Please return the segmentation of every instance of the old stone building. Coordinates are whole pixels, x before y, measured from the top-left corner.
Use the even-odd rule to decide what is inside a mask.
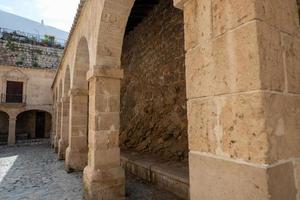
[[[209,0],[205,1],[195,0],[82,0],[66,47],[52,86],[54,97],[55,128],[53,132],[53,145],[57,151],[60,159],[65,159],[66,170],[70,172],[83,170],[84,194],[87,199],[124,199],[125,169],[153,183],[180,194],[185,198],[204,200],[286,200],[300,200],[300,139],[299,130],[300,110],[299,88],[300,82],[300,37],[299,8],[296,0]]]
[[[0,144],[10,144],[10,145],[30,139],[45,138],[50,138],[52,129],[52,111],[53,103],[51,87],[55,73],[56,67],[62,54],[62,48],[51,47],[40,44],[33,44],[28,40],[19,41],[20,37],[27,38],[19,34],[6,32],[1,29],[0,40],[0,92],[1,96],[0,103]]]

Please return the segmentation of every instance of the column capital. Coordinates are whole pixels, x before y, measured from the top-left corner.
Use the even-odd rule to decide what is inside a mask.
[[[185,3],[189,1],[190,0],[173,0],[174,7],[178,8],[179,9],[183,10],[184,6]]]
[[[87,72],[87,78],[88,82],[91,78],[98,77],[102,77],[114,79],[122,79],[124,75],[123,69],[109,67],[103,66],[95,66]]]
[[[88,96],[88,90],[86,89],[73,88],[69,90],[68,95],[69,97],[74,96]]]
[[[11,117],[10,116],[9,121],[16,121],[16,117]]]

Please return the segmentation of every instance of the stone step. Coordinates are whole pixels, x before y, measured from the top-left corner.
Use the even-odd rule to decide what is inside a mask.
[[[123,151],[121,154],[121,164],[124,169],[128,172],[133,174],[147,181],[152,184],[156,185],[161,188],[170,192],[181,198],[185,199],[189,199],[189,180],[188,165],[185,163],[169,161],[164,160],[152,155],[148,154],[143,154],[135,152],[127,151]]]

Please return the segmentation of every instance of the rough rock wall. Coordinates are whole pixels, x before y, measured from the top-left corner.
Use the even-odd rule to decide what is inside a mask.
[[[300,21],[300,0],[297,0],[298,7],[299,19]]]
[[[187,129],[185,77],[184,37],[183,14],[181,11],[173,7],[172,0],[162,0],[136,28],[125,36],[122,57],[122,64],[125,74],[122,86],[121,95],[121,133],[120,142],[122,148],[131,149],[144,152],[150,152],[158,154],[169,159],[180,160],[186,159],[188,154]]]
[[[58,65],[62,55],[63,51],[62,49],[47,47],[40,46],[23,43],[19,43],[0,39],[0,65],[19,66],[33,67],[50,68],[56,68]]]

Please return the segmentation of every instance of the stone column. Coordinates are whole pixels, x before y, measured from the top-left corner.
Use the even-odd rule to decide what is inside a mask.
[[[65,167],[68,172],[74,171],[82,171],[87,164],[88,154],[88,91],[85,89],[74,89],[74,88],[69,91],[70,103],[70,110],[69,133],[69,145],[66,152],[66,156]]]
[[[55,140],[56,130],[56,104],[54,104],[53,109],[52,123],[51,132],[50,138],[51,142],[51,147],[54,148],[55,141],[53,140]]]
[[[204,199],[215,200],[278,200],[285,199],[296,200],[297,191],[296,186],[300,187],[300,133],[300,44],[299,39],[300,34],[296,0],[281,1],[275,0],[238,0],[234,1],[224,0],[174,0],[175,5],[183,9],[185,22],[186,74],[187,85],[189,136],[190,196],[192,200],[200,200]]]
[[[56,153],[58,153],[58,145],[59,145],[58,143],[60,139],[61,129],[61,102],[57,102],[56,105],[56,121],[55,126],[56,124],[56,130],[55,132],[56,134],[54,138],[54,148]]]
[[[62,98],[61,111],[61,126],[60,131],[61,129],[61,134],[58,146],[58,159],[60,160],[64,160],[65,158],[66,150],[68,146],[69,142],[69,110],[70,108],[69,97],[64,97]]]
[[[8,141],[8,145],[14,145],[16,142],[16,118],[9,118],[9,128]]]
[[[89,88],[89,154],[88,165],[84,170],[84,194],[87,199],[96,199],[111,200],[124,199],[125,195],[125,175],[123,170],[120,165],[119,133],[120,92],[120,82],[123,75],[123,71],[115,68],[113,69],[95,68],[88,72]]]

